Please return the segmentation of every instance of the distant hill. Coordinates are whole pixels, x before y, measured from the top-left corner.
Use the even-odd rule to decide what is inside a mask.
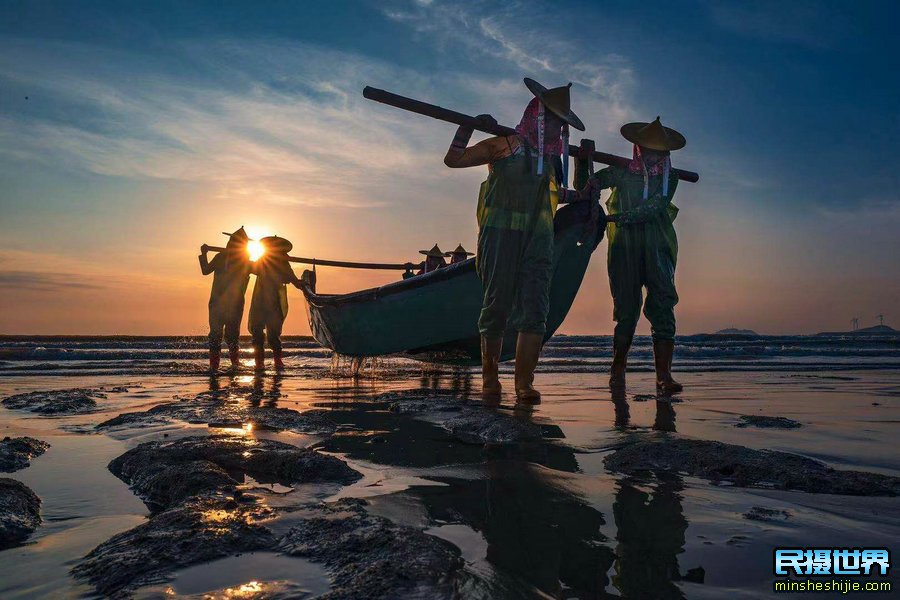
[[[863,336],[872,335],[885,335],[900,334],[900,331],[886,325],[879,325],[850,331],[836,332],[822,332],[815,335],[821,336],[827,336],[848,335],[852,336],[857,335]]]
[[[754,336],[758,336],[759,334],[752,330],[747,329],[729,328],[725,328],[717,331],[712,335],[737,335]]]

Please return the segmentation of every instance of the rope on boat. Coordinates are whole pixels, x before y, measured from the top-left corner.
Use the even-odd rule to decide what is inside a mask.
[[[408,271],[421,268],[424,263],[372,263],[330,260],[312,258],[287,256],[290,262],[313,265],[315,271],[315,266],[327,266],[343,268],[367,269],[374,270],[397,270]],[[226,250],[224,247],[212,246],[208,246],[208,250],[216,252],[222,252]]]

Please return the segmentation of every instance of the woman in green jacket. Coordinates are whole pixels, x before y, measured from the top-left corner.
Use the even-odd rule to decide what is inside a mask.
[[[568,153],[568,125],[584,130],[583,124],[570,109],[570,85],[549,89],[526,77],[525,84],[535,96],[528,105],[514,135],[489,138],[468,148],[473,128],[459,127],[444,160],[447,166],[457,168],[488,165],[489,177],[481,186],[478,209],[479,236],[476,266],[483,285],[483,303],[479,320],[483,374],[483,394],[496,397],[501,392],[498,371],[504,333],[508,323],[518,331],[516,350],[515,389],[519,400],[538,402],[541,396],[533,386],[534,374],[546,330],[554,239],[553,225],[557,186],[562,177],[561,153]]]
[[[671,202],[679,180],[671,168],[670,152],[684,147],[687,141],[678,131],[662,126],[658,116],[655,121],[630,123],[621,128],[622,135],[634,144],[633,159],[626,168],[608,167],[594,174],[579,197],[598,197],[601,189],[612,188],[607,204],[610,221],[607,226],[608,246],[608,274],[614,306],[615,327],[610,385],[624,387],[627,357],[641,310],[650,322],[653,342],[657,387],[666,394],[681,391],[683,386],[672,378],[671,369],[676,326],[674,308],[678,301],[674,279],[678,245],[673,222],[679,210]],[[647,290],[645,302],[642,294],[643,288]]]

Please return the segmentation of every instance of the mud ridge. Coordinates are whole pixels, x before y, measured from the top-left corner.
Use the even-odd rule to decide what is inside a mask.
[[[270,516],[268,509],[230,499],[201,498],[185,502],[154,516],[146,523],[114,536],[91,551],[71,570],[74,577],[88,581],[102,595],[112,598],[128,598],[138,587],[165,582],[172,573],[181,568],[249,551],[272,548],[276,541],[272,533],[258,522]]]
[[[629,474],[675,472],[707,479],[718,484],[730,484],[741,487],[760,487],[809,492],[861,496],[896,496],[900,491],[900,478],[866,472],[833,469],[818,461],[804,457],[778,451],[750,449],[742,446],[713,441],[670,437],[658,438],[644,437],[619,448],[603,460],[608,470]]]
[[[109,388],[78,388],[62,390],[38,391],[14,395],[3,399],[2,403],[6,408],[16,410],[24,410],[34,413],[45,415],[59,415],[80,414],[92,412],[97,409],[97,401],[106,399],[108,393],[118,393],[127,391],[126,387],[113,387]]]
[[[484,444],[497,444],[540,441],[545,435],[541,426],[527,419],[522,419],[479,403],[468,402],[465,397],[420,392],[415,391],[406,393],[391,393],[380,396],[376,400],[390,400],[389,410],[399,414],[405,414],[442,427],[454,437],[465,443]],[[559,437],[555,427],[553,432],[547,431],[553,437]]]
[[[42,521],[40,513],[41,500],[32,490],[19,481],[9,478],[0,478],[0,550],[15,546],[26,540],[40,525]]]
[[[10,473],[29,467],[31,459],[41,455],[51,446],[47,443],[27,436],[15,438],[6,437],[0,440],[0,472]]]
[[[459,580],[466,576],[463,572],[464,563],[458,549],[450,543],[410,527],[398,525],[382,517],[371,515],[364,510],[365,500],[346,499],[317,509],[319,514],[305,519],[286,534],[279,544],[279,550],[289,555],[300,556],[325,565],[333,577],[333,590],[319,598],[331,600],[366,598],[378,599],[401,598],[454,598]]]
[[[118,427],[149,427],[181,421],[192,424],[205,424],[218,427],[241,427],[249,423],[257,428],[289,431],[312,434],[332,434],[337,426],[332,420],[325,416],[326,412],[317,410],[301,412],[285,408],[262,406],[254,406],[242,401],[224,401],[216,397],[203,394],[192,400],[182,400],[161,404],[145,411],[125,413],[96,425],[97,429],[108,429]]]
[[[246,474],[260,482],[287,485],[310,482],[330,482],[346,484],[356,481],[363,476],[340,459],[273,440],[245,438],[225,435],[188,437],[173,441],[155,441],[142,444],[109,462],[109,471],[130,485],[134,492],[153,510],[164,509],[193,496],[214,493],[233,493]]]

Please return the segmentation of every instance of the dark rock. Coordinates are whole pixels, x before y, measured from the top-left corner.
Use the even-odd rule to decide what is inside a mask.
[[[454,395],[422,392],[417,390],[410,391],[394,392],[380,396],[378,400],[390,402],[389,408],[392,412],[403,414],[433,412],[458,412],[467,404],[465,399]]]
[[[778,417],[751,415],[741,415],[739,423],[735,424],[735,427],[744,428],[750,426],[761,428],[768,428],[791,429],[799,428],[802,426],[800,422],[783,417]]]
[[[44,453],[51,446],[42,441],[29,437],[23,437],[15,438],[5,437],[0,443],[0,472],[13,472],[28,467],[31,459]]]
[[[291,555],[300,556],[325,565],[333,576],[333,590],[321,597],[330,600],[366,598],[457,598],[456,585],[464,575],[464,563],[457,548],[444,540],[428,535],[417,529],[398,525],[384,518],[367,514],[360,500],[344,500],[334,504],[320,507],[317,514],[303,520],[288,532],[279,544],[279,550]]]
[[[337,425],[325,416],[325,411],[307,411],[303,413],[285,408],[253,406],[241,401],[224,401],[217,397],[212,397],[207,394],[198,395],[194,400],[184,400],[157,405],[146,411],[122,414],[99,424],[97,428],[103,429],[121,426],[144,427],[182,421],[193,424],[206,424],[219,427],[240,427],[248,423],[260,429],[288,430],[301,433],[333,433]]]
[[[542,430],[540,426],[530,421],[517,418],[480,404],[467,403],[464,398],[452,395],[431,394],[423,397],[422,392],[415,391],[403,393],[394,393],[380,397],[391,399],[390,410],[395,413],[412,415],[416,418],[442,427],[459,440],[468,443],[482,444],[487,443],[498,444],[516,442],[538,441],[542,439]]]
[[[148,522],[111,538],[90,552],[72,570],[73,576],[88,581],[103,596],[115,598],[129,597],[132,591],[145,585],[164,582],[174,571],[192,565],[244,552],[271,548],[277,543],[272,533],[257,522],[268,517],[271,511],[258,505],[241,503],[231,500],[203,498],[189,501],[153,516]]]
[[[8,478],[0,478],[0,549],[12,547],[24,541],[41,523],[40,508],[41,502],[38,496],[29,488],[19,481]]]
[[[487,410],[467,409],[440,424],[457,439],[469,443],[491,443],[495,444],[515,442],[538,441],[542,439],[541,427],[532,422],[520,420],[512,416]]]
[[[100,389],[93,389],[78,388],[66,390],[38,391],[10,396],[2,400],[2,404],[8,409],[24,410],[45,415],[74,414],[88,413],[96,409],[98,399],[105,399],[107,395]]]
[[[744,519],[769,522],[785,521],[791,517],[791,514],[785,510],[763,508],[765,507],[754,506],[747,512],[743,514]]]
[[[771,487],[815,493],[842,494],[860,496],[896,496],[900,491],[900,478],[867,472],[836,470],[812,459],[782,452],[766,450],[757,450],[720,442],[666,437],[668,438],[643,438],[619,448],[603,460],[608,470],[630,474],[673,471],[708,479],[718,483],[728,483],[742,487]]]
[[[278,483],[284,485],[308,482],[352,483],[362,476],[340,459],[273,440],[245,438],[225,435],[189,437],[173,441],[157,441],[144,443],[110,462],[109,468],[112,473],[130,485],[151,509],[167,508],[178,502],[195,495],[214,492],[232,492],[246,474],[263,483]]]

